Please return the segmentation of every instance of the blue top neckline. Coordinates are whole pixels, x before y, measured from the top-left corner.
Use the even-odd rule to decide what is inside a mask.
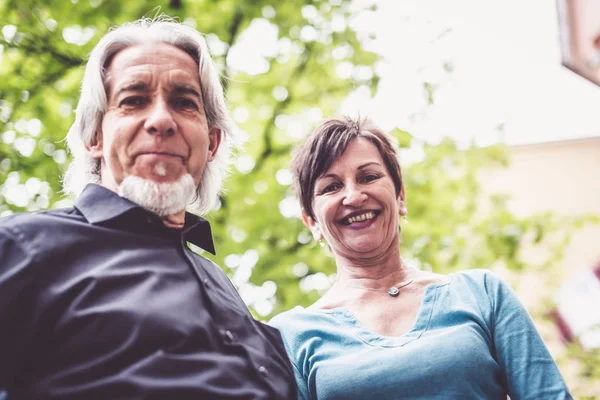
[[[427,331],[435,305],[437,289],[450,284],[454,278],[454,274],[449,274],[447,281],[439,283],[430,283],[425,287],[423,296],[413,327],[407,332],[398,336],[387,336],[379,334],[367,328],[354,316],[352,312],[345,307],[338,307],[326,309],[318,309],[304,310],[328,314],[335,318],[343,325],[350,328],[355,336],[366,344],[376,347],[401,347],[414,340],[418,339],[423,333]]]

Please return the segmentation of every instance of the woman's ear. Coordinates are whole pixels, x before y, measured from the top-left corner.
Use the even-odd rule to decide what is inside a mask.
[[[401,216],[405,216],[409,213],[408,212],[405,199],[406,197],[404,184],[402,183],[401,189],[398,198],[398,205],[399,213]]]
[[[323,236],[318,226],[318,224],[313,218],[308,215],[307,214],[303,208],[302,210],[302,220],[304,224],[311,232],[315,240],[317,241],[322,240]]]

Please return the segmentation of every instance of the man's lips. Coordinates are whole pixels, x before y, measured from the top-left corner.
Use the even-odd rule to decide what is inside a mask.
[[[170,152],[156,151],[152,151],[154,152],[143,152],[136,154],[136,157],[145,156],[147,156],[159,158],[178,158],[182,160],[183,161],[185,160],[185,156],[178,154]]]

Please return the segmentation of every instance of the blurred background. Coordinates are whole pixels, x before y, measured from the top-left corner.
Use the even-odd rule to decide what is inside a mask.
[[[70,159],[63,139],[73,121],[86,56],[110,26],[165,13],[203,32],[222,75],[232,115],[250,139],[236,160],[219,206],[207,216],[213,227],[218,256],[212,258],[227,272],[256,317],[265,320],[297,305],[308,306],[327,290],[334,277],[334,259],[314,242],[299,218],[300,208],[291,189],[290,152],[322,118],[339,113],[369,117],[398,140],[405,180],[410,224],[403,225],[401,251],[406,262],[414,267],[446,273],[472,268],[493,268],[512,285],[529,310],[576,398],[600,399],[600,52],[600,3],[596,0],[506,0],[500,1],[452,0],[289,0],[281,3],[258,0],[60,0],[0,0],[0,215],[67,206],[74,200],[62,197],[60,181]]]

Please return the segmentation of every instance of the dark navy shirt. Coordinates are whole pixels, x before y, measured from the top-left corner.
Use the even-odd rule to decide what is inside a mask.
[[[167,228],[158,216],[98,185],[88,185],[73,208],[16,215],[0,219],[0,388],[6,389],[9,399],[290,399],[297,395],[293,374],[279,333],[276,329],[254,320],[227,277],[215,264],[191,251],[187,241],[213,253],[214,248],[208,221],[188,213],[183,231]]]

